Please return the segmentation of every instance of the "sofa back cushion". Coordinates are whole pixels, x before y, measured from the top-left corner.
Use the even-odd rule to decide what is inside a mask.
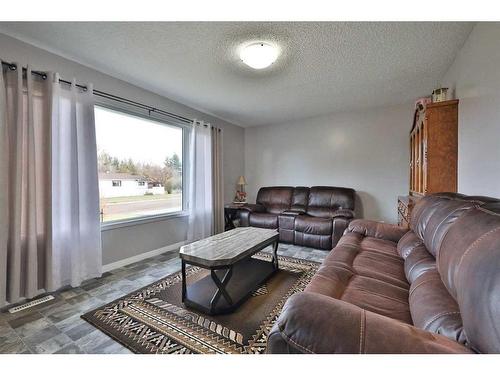
[[[477,202],[462,199],[460,195],[442,194],[428,195],[419,200],[412,212],[412,217],[410,222],[410,226],[416,236],[422,240],[427,250],[436,258],[442,240],[453,223],[466,211],[477,205]]]
[[[493,206],[486,204],[482,207],[476,207],[466,212],[456,220],[449,230],[442,242],[437,259],[438,272],[446,288],[455,299],[459,305],[465,332],[469,346],[478,352],[491,353],[500,353],[500,210],[492,211],[483,207]]]
[[[277,186],[275,187],[262,187],[258,192],[257,196],[256,203],[261,205],[265,207],[268,213],[279,214],[286,210],[290,210],[294,188],[285,186]]]
[[[354,210],[355,190],[348,188],[334,187],[318,186],[310,187],[307,209],[307,214],[313,216],[327,218],[332,217],[333,213],[339,209],[347,209]]]
[[[442,193],[423,197],[417,204],[412,214],[411,226],[412,230],[402,237],[398,244],[398,251],[405,260],[405,274],[411,286],[409,296],[409,304],[413,322],[416,327],[443,335],[462,344],[466,343],[466,338],[459,306],[456,300],[450,293],[441,279],[437,269],[436,258],[439,254],[442,242],[450,228],[462,214],[474,207],[478,203],[464,199],[462,195],[451,193]]]
[[[500,275],[500,201],[487,197],[474,197],[453,193],[439,193],[422,198],[414,208],[410,226],[412,230],[403,237],[398,244],[398,251],[405,259],[405,273],[411,285],[409,303],[413,321],[417,327],[442,334],[457,341],[464,343],[475,351],[489,353],[500,351]]]
[[[464,344],[466,340],[459,306],[456,301],[449,293],[440,278],[439,272],[434,268],[422,273],[412,282],[409,292],[409,303],[413,324],[417,327],[431,332],[438,333],[460,343]]]
[[[307,187],[295,187],[293,191],[291,207],[291,210],[303,213],[305,213],[307,209],[307,206],[309,197],[309,193],[310,189]]]

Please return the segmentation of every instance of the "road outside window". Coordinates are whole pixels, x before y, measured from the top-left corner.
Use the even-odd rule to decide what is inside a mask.
[[[182,162],[183,132],[182,128],[130,115],[105,108],[96,106],[95,113],[100,199],[100,214],[102,222],[121,221],[175,212],[182,211]]]

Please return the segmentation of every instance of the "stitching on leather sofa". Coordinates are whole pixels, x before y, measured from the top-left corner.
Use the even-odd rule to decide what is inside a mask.
[[[414,285],[410,286],[409,295],[409,297],[411,297],[415,290],[422,285],[428,282],[438,279],[440,280],[440,278],[439,273],[438,275],[428,279],[422,281],[413,287],[413,286]]]
[[[360,322],[360,335],[359,348],[359,352],[361,355],[364,351],[364,346],[365,348],[364,341],[365,334],[364,334],[366,322],[366,314],[365,310],[363,310],[361,311]]]
[[[303,350],[311,354],[315,354],[315,352],[306,347],[303,346],[294,341],[294,340],[285,333],[283,328],[282,325],[278,325],[279,330],[282,337],[284,338],[286,342],[290,344],[291,343],[298,348]]]
[[[375,270],[367,268],[368,267],[357,266],[356,269],[356,275],[362,277],[368,278],[383,283],[388,284],[393,287],[401,289],[407,292],[409,288],[409,284],[407,283],[407,287],[404,287],[400,285],[395,285],[402,280],[400,280],[387,274],[382,273],[380,272],[376,272]],[[384,275],[385,279],[375,277],[374,275]],[[386,280],[389,279],[396,281],[394,282],[390,282]],[[360,273],[365,273],[363,274]]]
[[[499,230],[500,230],[500,226],[499,226],[487,232],[480,237],[471,244],[461,256],[456,269],[458,270],[460,267],[465,256],[475,247],[485,238],[489,235]]]
[[[415,267],[420,264],[426,261],[428,261],[428,259],[424,258],[413,264],[413,266],[408,270],[408,274],[411,274]]]
[[[452,211],[437,225],[436,224],[436,228],[440,228],[441,225],[454,214],[458,211],[462,209],[463,209],[463,207],[459,207]],[[430,243],[434,242],[434,240],[438,232],[438,230],[435,230],[432,237],[430,241]],[[444,235],[442,239],[441,240],[441,244],[443,240],[445,236]],[[436,246],[436,248],[439,248],[440,244],[439,246]],[[447,232],[449,229],[448,227],[448,229]],[[446,236],[446,233],[445,234]],[[437,251],[436,252],[437,254]]]
[[[367,292],[365,293],[388,299],[401,304],[408,306],[408,303],[389,296],[372,291],[356,286],[351,286],[352,289],[355,289],[362,292]]]

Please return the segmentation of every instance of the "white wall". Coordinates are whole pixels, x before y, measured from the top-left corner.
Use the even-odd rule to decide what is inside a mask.
[[[357,208],[358,214],[362,217],[393,222],[397,221],[396,209],[397,195],[408,193],[408,139],[412,121],[412,103],[405,105],[319,117],[289,124],[250,128],[245,129],[245,171],[248,184],[249,201],[254,202],[258,188],[262,186],[283,185],[305,186],[324,185],[351,187],[357,190],[358,195]]]
[[[455,91],[455,97],[460,99],[459,108],[459,151],[458,174],[458,190],[462,193],[474,195],[488,195],[500,198],[500,148],[499,144],[500,136],[500,23],[478,23],[475,27],[452,65],[442,80],[443,86],[449,87]]]
[[[242,128],[150,92],[77,63],[2,34],[0,34],[0,57],[8,61],[17,62],[23,65],[30,64],[34,70],[47,70],[60,72],[61,77],[71,80],[74,76],[80,82],[94,82],[94,88],[140,102],[187,117],[205,120],[223,129],[223,157],[225,201],[230,202],[233,198],[236,179],[244,172],[244,132]],[[141,225],[119,229],[107,230],[102,233],[103,245],[103,264],[107,264],[185,240],[187,222],[185,216]]]

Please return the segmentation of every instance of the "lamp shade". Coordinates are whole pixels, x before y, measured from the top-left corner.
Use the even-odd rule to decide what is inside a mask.
[[[247,184],[245,179],[244,176],[241,176],[238,178],[237,185],[245,185]]]

